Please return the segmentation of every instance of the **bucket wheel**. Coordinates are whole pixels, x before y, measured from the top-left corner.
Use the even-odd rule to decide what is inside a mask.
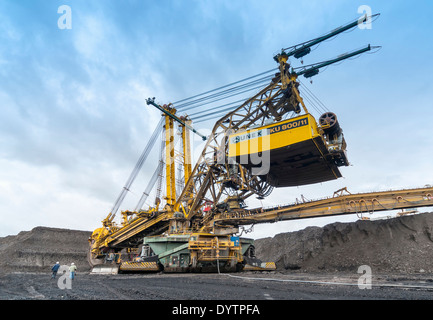
[[[89,264],[92,268],[97,265],[103,264],[105,261],[105,259],[103,258],[97,258],[93,252],[92,251],[93,247],[94,246],[90,245],[87,254],[87,260]]]

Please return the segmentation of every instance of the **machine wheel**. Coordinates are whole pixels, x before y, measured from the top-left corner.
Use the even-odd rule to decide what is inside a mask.
[[[91,248],[90,246],[87,255],[87,260],[89,264],[92,268],[97,265],[103,264],[105,260],[106,259],[102,259],[94,258],[92,252],[91,253]]]
[[[339,135],[341,133],[341,129],[338,122],[337,117],[334,113],[330,112],[325,112],[319,119],[319,123],[321,126],[325,126],[325,125],[329,126],[324,131],[328,134],[332,135],[335,134]]]

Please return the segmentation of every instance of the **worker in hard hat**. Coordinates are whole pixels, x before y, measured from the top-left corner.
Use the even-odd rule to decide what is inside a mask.
[[[74,263],[71,263],[71,266],[69,267],[70,275],[70,279],[72,279],[72,281],[75,277],[75,273],[77,269],[77,268]]]
[[[55,279],[56,277],[56,275],[60,267],[60,266],[59,262],[55,262],[57,263],[52,267],[52,277],[50,278]]]

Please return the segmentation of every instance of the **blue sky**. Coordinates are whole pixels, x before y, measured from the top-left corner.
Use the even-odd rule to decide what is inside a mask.
[[[42,225],[73,229],[92,230],[100,226],[100,221],[107,215],[159,119],[159,113],[145,104],[145,98],[154,97],[161,103],[172,102],[277,67],[271,57],[282,48],[312,39],[358,17],[358,6],[365,5],[382,14],[369,30],[355,30],[322,44],[304,59],[306,64],[328,59],[370,43],[382,46],[382,50],[328,68],[313,79],[313,83],[300,79],[339,118],[348,146],[348,156],[352,166],[342,169],[344,178],[323,184],[275,191],[269,198],[252,206],[290,203],[302,194],[309,199],[324,197],[345,186],[353,192],[418,187],[433,183],[431,160],[433,156],[431,135],[433,90],[431,53],[433,49],[431,15],[433,4],[429,1],[327,1],[207,1],[203,0],[163,1],[87,1],[49,0],[15,1],[1,0],[0,9],[0,237]],[[255,227],[255,238],[316,224],[326,223],[331,220],[316,219]],[[69,5],[72,11],[72,30],[58,29],[58,6]],[[145,167],[131,196],[134,203],[153,170]],[[197,129],[208,130],[210,123],[197,124]],[[338,222],[355,217],[339,217]]]

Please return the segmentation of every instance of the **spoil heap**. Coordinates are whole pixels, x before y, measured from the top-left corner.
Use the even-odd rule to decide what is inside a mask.
[[[310,227],[299,231],[279,234],[271,238],[260,239],[255,242],[257,256],[264,261],[275,261],[278,270],[299,270],[309,272],[324,272],[345,271],[356,272],[359,266],[364,265],[370,266],[374,272],[396,272],[400,273],[433,272],[433,212],[382,220],[369,221],[361,220],[351,223],[333,223],[322,228],[318,227]]]
[[[333,272],[338,271],[356,272],[360,265],[369,265],[374,272],[416,273],[420,272],[433,273],[433,212],[384,220],[368,221],[358,221],[351,223],[333,223],[322,228],[318,227],[309,227],[299,231],[279,234],[271,238],[260,239],[255,241],[257,257],[264,261],[275,261],[279,271]],[[76,263],[80,272],[91,271],[87,261],[88,240],[92,232],[42,227],[37,227],[29,231],[23,231],[17,235],[0,238],[0,272],[29,271],[38,271],[49,272],[52,265],[57,261],[63,264]]]
[[[79,271],[84,271],[91,270],[87,261],[88,242],[87,240],[92,232],[63,229],[42,227],[36,227],[30,231],[22,231],[17,235],[0,238],[0,254],[2,258],[0,261],[0,272],[14,272],[39,271],[50,272],[51,266],[57,261],[64,265],[74,262],[77,266]]]

